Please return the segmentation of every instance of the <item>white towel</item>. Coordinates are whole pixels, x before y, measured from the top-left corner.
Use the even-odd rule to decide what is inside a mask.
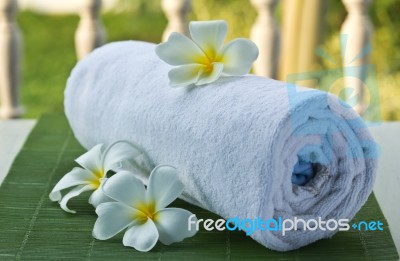
[[[250,75],[242,77],[226,77],[204,87],[172,88],[168,86],[168,71],[172,68],[157,57],[154,51],[155,44],[130,41],[109,44],[96,50],[76,65],[68,81],[65,93],[65,111],[75,136],[84,147],[88,149],[99,143],[109,144],[117,140],[126,139],[140,144],[148,153],[155,164],[169,164],[179,169],[181,181],[185,184],[184,199],[218,214],[224,218],[254,219],[287,218],[318,219],[351,219],[366,201],[372,189],[376,171],[377,154],[375,144],[363,122],[351,108],[334,97],[323,92],[288,85],[278,81]],[[256,231],[250,236],[268,248],[281,251],[296,249],[322,238],[330,237],[337,231],[305,230],[287,231],[284,237],[280,231]],[[314,178],[302,187],[291,183],[292,171],[298,159],[314,164],[317,172]]]

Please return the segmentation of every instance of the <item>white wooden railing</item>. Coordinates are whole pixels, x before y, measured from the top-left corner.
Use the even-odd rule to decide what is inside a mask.
[[[15,16],[17,9],[17,3],[13,0],[0,0],[0,107],[0,118],[12,118],[21,116],[23,112],[19,100],[19,86],[20,72],[21,50],[21,40],[20,33],[15,21]]]
[[[368,105],[365,100],[367,88],[366,88],[364,83],[367,77],[367,66],[369,62],[369,55],[367,54],[367,50],[371,44],[372,24],[369,19],[367,10],[372,0],[342,0],[348,12],[348,15],[341,28],[341,34],[347,37],[345,50],[343,60],[343,68],[346,75],[351,75],[353,76],[344,77],[345,86],[351,87],[351,89],[355,91],[353,95],[358,95],[358,101],[354,108],[357,112],[361,114],[366,110]]]
[[[80,20],[75,36],[75,42],[77,57],[81,59],[90,52],[94,49],[100,46],[105,43],[105,32],[100,20],[99,15],[101,7],[101,0],[82,0],[80,8]]]
[[[15,15],[17,8],[17,0],[0,0],[0,117],[5,118],[21,117],[22,111],[19,100],[19,79],[21,51],[20,47],[21,43],[19,31],[15,22]],[[278,67],[281,75],[291,72],[285,66],[291,54],[292,47],[299,43],[293,42],[293,35],[285,32],[285,27],[281,38],[279,27],[274,17],[274,11],[279,0],[250,0],[258,15],[252,28],[250,38],[258,45],[260,53],[259,57],[253,68],[255,74],[276,79]],[[352,73],[353,77],[344,77],[345,85],[354,89],[358,95],[359,101],[355,108],[361,115],[365,106],[364,102],[365,88],[363,83],[366,78],[366,69],[361,65],[367,65],[369,61],[368,55],[364,55],[360,59],[352,60],[356,55],[361,53],[366,46],[370,45],[372,29],[367,10],[371,0],[342,0],[348,12],[348,15],[340,32],[347,35],[347,45],[346,54],[343,60],[343,70],[354,70],[354,66],[362,69]],[[81,5],[80,20],[75,37],[76,50],[78,58],[81,59],[95,48],[105,43],[105,33],[99,17],[101,0],[82,0]],[[161,6],[168,20],[168,24],[162,36],[164,42],[170,33],[174,31],[187,34],[187,24],[186,17],[190,10],[191,0],[161,0]],[[287,0],[286,3],[298,4],[297,0]],[[308,44],[310,39],[305,39],[300,45]],[[286,17],[292,19],[292,14],[288,13]],[[308,0],[312,1],[323,1],[321,0]],[[306,16],[306,20],[311,17]],[[303,55],[308,53],[303,51]],[[300,61],[305,60],[300,57]],[[279,68],[279,63],[283,63]]]
[[[280,35],[278,26],[274,18],[274,10],[279,0],[251,0],[252,5],[257,9],[258,16],[251,30],[251,38],[260,49],[259,57],[255,63],[253,69],[255,74],[268,77],[276,78],[277,74],[277,67],[279,56]]]

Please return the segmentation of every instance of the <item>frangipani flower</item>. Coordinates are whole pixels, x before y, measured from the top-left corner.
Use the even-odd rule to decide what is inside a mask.
[[[248,73],[253,63],[258,58],[258,48],[252,41],[241,38],[235,39],[224,46],[223,43],[227,33],[227,22],[220,20],[215,21],[201,21],[191,22],[189,26],[191,39],[179,33],[171,33],[167,41],[158,45],[155,50],[157,55],[168,64],[179,67],[173,69],[168,73],[171,87],[184,86],[192,84],[199,85],[207,84],[215,81],[222,75],[240,76]]]
[[[149,178],[148,186],[146,190],[142,182],[136,178],[131,172],[125,171],[118,172],[106,181],[102,187],[103,193],[117,202],[102,203],[95,209],[98,217],[93,230],[93,237],[100,240],[105,240],[110,238],[127,228],[123,238],[123,244],[134,248],[139,251],[148,251],[154,247],[158,240],[167,245],[172,243],[181,241],[185,238],[193,236],[197,231],[194,229],[188,230],[188,218],[193,214],[186,210],[178,208],[165,208],[179,196],[183,190],[183,185],[179,180],[176,169],[172,167],[164,165],[160,165],[153,170]]]
[[[138,146],[126,141],[118,141],[104,150],[102,144],[97,145],[75,160],[82,167],[75,167],[60,180],[53,189],[49,196],[52,201],[58,201],[61,208],[67,212],[76,213],[76,211],[70,210],[67,206],[68,201],[72,198],[77,196],[86,191],[94,191],[89,198],[89,203],[96,207],[101,203],[112,200],[104,195],[101,189],[102,184],[107,178],[106,174],[111,170],[116,171],[124,169],[133,169],[139,172],[141,171],[150,173],[151,168],[151,164],[146,155]],[[73,187],[66,195],[62,196],[61,190]]]

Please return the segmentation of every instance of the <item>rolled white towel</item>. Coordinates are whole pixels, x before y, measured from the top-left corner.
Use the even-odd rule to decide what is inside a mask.
[[[179,169],[181,181],[185,184],[184,199],[218,214],[224,218],[255,219],[286,218],[319,219],[351,219],[366,201],[371,192],[376,172],[377,156],[376,146],[362,120],[353,110],[333,96],[322,92],[288,85],[278,81],[255,76],[221,78],[216,82],[203,87],[172,88],[168,86],[168,71],[172,68],[156,57],[154,44],[133,41],[108,44],[98,49],[77,64],[68,81],[65,93],[65,111],[75,136],[84,147],[89,148],[99,143],[109,144],[117,140],[125,139],[141,144],[155,164],[169,164]],[[295,249],[320,239],[332,236],[336,231],[322,230],[289,231],[283,236],[281,231],[255,231],[250,236],[268,248],[283,251]],[[298,161],[313,163],[315,176],[303,186],[291,183],[294,167]]]

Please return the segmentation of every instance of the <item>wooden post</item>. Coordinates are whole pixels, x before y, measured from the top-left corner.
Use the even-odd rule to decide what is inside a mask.
[[[279,28],[274,18],[274,11],[278,0],[251,0],[251,2],[257,11],[258,16],[251,30],[251,39],[255,42],[259,49],[259,56],[253,67],[254,73],[258,75],[272,78],[276,78],[279,55],[279,47],[280,39]]]
[[[346,49],[342,49],[344,77],[345,87],[352,89],[352,96],[358,95],[358,103],[353,107],[361,116],[368,106],[365,102],[365,91],[364,84],[367,77],[368,65],[369,61],[368,48],[371,43],[372,27],[367,10],[372,0],[342,0],[348,12],[348,16],[342,26],[341,31],[342,40],[347,42],[341,46]]]
[[[0,118],[14,118],[22,116],[23,111],[19,101],[19,90],[20,70],[21,48],[21,36],[15,21],[15,15],[17,11],[17,0],[1,0],[0,3],[0,105],[1,103],[0,112]]]
[[[317,62],[317,57],[315,51],[320,41],[322,28],[324,21],[323,13],[325,4],[324,0],[304,0],[300,30],[301,34],[299,40],[299,48],[297,64],[297,72],[301,73],[306,72],[316,71],[318,69]]]
[[[279,79],[285,81],[287,80],[287,76],[294,73],[298,73],[297,70],[298,57],[299,47],[299,43],[301,35],[300,29],[301,27],[302,9],[305,0],[285,0],[284,3],[283,28],[282,33],[281,54],[279,68]]]
[[[75,35],[75,42],[78,59],[81,59],[93,50],[98,47],[105,43],[105,32],[99,18],[99,15],[101,7],[101,0],[82,0],[81,5],[80,17],[80,21]]]
[[[191,4],[190,0],[161,0],[161,6],[168,20],[168,24],[163,34],[162,39],[163,42],[167,40],[169,36],[172,32],[178,32],[186,35],[188,31],[186,21],[186,16],[188,12],[189,12],[191,8]]]

